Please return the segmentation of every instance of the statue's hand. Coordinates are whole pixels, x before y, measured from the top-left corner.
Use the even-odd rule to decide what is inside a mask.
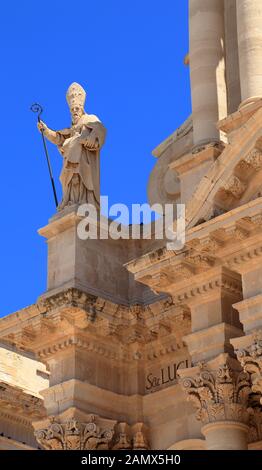
[[[48,128],[46,124],[42,121],[40,120],[37,124],[38,130],[41,132],[45,132]]]
[[[89,149],[97,149],[98,147],[98,140],[95,134],[92,134],[92,131],[89,136],[88,136],[86,140],[86,144]]]

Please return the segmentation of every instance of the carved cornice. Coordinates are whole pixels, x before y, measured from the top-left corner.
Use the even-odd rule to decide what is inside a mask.
[[[27,393],[18,387],[12,386],[4,382],[0,382],[0,402],[1,412],[7,411],[8,412],[13,413],[22,417],[31,419],[34,418],[36,419],[45,416],[46,414],[43,404],[43,400],[40,398]]]
[[[242,250],[234,256],[229,258],[226,262],[226,265],[230,268],[236,267],[242,265],[262,256],[262,245],[260,246],[252,247]]]
[[[237,369],[232,368],[229,360],[225,359],[224,353],[222,361],[216,369],[211,368],[208,364],[202,363],[198,366],[192,369],[193,375],[189,376],[182,375],[180,382],[184,390],[197,409],[197,419],[206,424],[224,420],[237,421],[247,424],[250,416],[247,408],[249,395],[251,391],[251,387],[249,374]]]
[[[30,428],[31,431],[31,424],[32,420],[31,416],[25,417],[18,414],[17,413],[17,409],[13,409],[10,407],[6,409],[1,409],[0,412],[0,423],[2,419],[6,421],[10,421],[29,428]]]
[[[38,308],[38,315],[25,322],[21,321],[4,332],[1,339],[5,342],[13,344],[19,349],[33,351],[42,360],[48,357],[68,348],[82,348],[111,359],[120,360],[133,360],[133,348],[129,351],[128,347],[135,344],[143,346],[172,333],[179,336],[181,328],[185,334],[184,321],[174,327],[173,319],[181,313],[170,296],[149,305],[136,304],[128,306],[113,303],[107,300],[86,293],[74,288],[71,288],[52,295],[46,295],[39,299]]]

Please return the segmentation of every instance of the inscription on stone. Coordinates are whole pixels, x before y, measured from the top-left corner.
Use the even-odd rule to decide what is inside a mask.
[[[145,386],[146,392],[152,392],[157,391],[161,386],[177,382],[177,372],[179,368],[186,368],[191,367],[190,360],[186,359],[176,363],[174,363],[165,367],[161,368],[157,374],[151,372],[147,374],[146,379],[146,384]]]

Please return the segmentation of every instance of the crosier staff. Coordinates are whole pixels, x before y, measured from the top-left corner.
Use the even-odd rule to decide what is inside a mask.
[[[55,185],[53,177],[52,170],[49,157],[44,134],[43,129],[44,128],[40,128],[46,158],[47,162],[50,179],[51,181],[56,208],[58,207],[58,202]],[[43,111],[43,109],[40,104],[36,103],[34,103],[30,108],[32,112],[38,113],[38,120],[39,124],[41,122],[40,117]]]

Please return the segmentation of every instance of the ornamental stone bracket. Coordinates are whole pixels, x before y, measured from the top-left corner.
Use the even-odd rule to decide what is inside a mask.
[[[180,383],[188,396],[188,400],[192,401],[197,409],[197,419],[201,421],[205,425],[217,422],[226,421],[230,421],[239,422],[243,424],[248,424],[249,420],[248,401],[251,390],[250,378],[248,373],[244,372],[236,360],[231,358],[228,354],[221,354],[215,359],[206,363],[201,363],[197,366],[186,370],[180,370],[178,374],[180,377]]]
[[[148,438],[148,431],[144,423],[136,423],[131,426],[124,422],[118,423],[114,420],[103,418],[94,414],[87,415],[72,408],[60,415],[51,417],[43,421],[33,423],[36,439],[43,449],[48,450],[107,450],[111,449],[116,450],[142,450],[149,449]]]
[[[262,405],[262,329],[258,329],[260,330],[255,331],[249,335],[245,336],[242,338],[236,338],[231,341],[236,351],[237,357],[243,368],[245,372],[250,374],[251,379],[252,383],[252,392],[260,394],[260,402]]]
[[[148,430],[144,423],[137,423],[130,427],[127,423],[122,422],[117,424],[115,428],[115,435],[113,440],[112,449],[115,450],[145,450],[149,449],[148,434]]]

